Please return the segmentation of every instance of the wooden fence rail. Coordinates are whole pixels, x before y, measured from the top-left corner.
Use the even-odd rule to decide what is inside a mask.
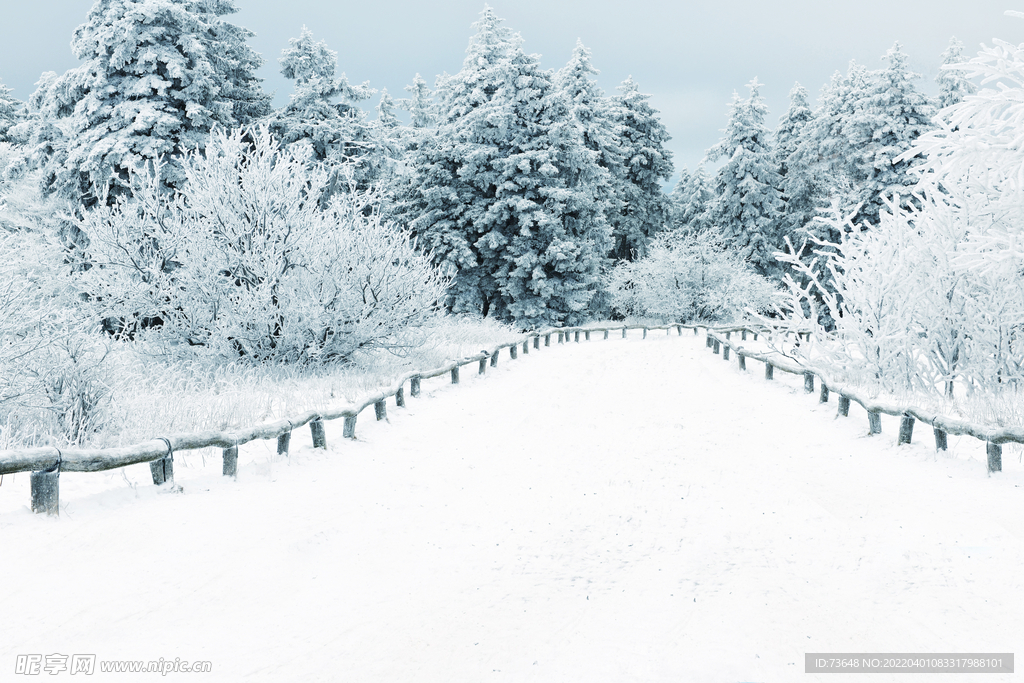
[[[906,405],[869,396],[866,392],[837,382],[819,370],[807,367],[776,352],[762,353],[753,351],[731,340],[727,332],[705,327],[709,347],[714,346],[716,350],[720,344],[732,349],[739,359],[739,369],[745,370],[747,357],[765,363],[765,379],[772,379],[775,367],[790,374],[803,375],[805,392],[813,393],[815,379],[820,383],[819,403],[828,402],[830,394],[838,394],[838,415],[847,417],[851,400],[861,405],[868,414],[870,434],[881,434],[881,413],[901,418],[897,445],[911,444],[915,420],[932,426],[936,450],[946,450],[948,434],[971,436],[985,442],[989,472],[1002,471],[1001,448],[1004,443],[1024,443],[1024,428],[975,424],[963,419],[910,405]]]

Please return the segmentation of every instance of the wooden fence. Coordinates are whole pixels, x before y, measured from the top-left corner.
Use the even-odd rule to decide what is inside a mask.
[[[860,404],[868,414],[869,434],[881,434],[881,413],[901,418],[897,445],[911,444],[915,422],[920,421],[932,427],[936,450],[946,450],[948,434],[971,436],[985,442],[989,473],[1002,470],[1002,443],[1024,443],[1024,428],[974,424],[962,419],[909,405],[903,405],[869,396],[862,390],[843,385],[826,376],[823,372],[805,367],[799,363],[776,352],[759,353],[746,348],[732,339],[732,334],[739,331],[741,341],[746,341],[749,333],[758,338],[752,329],[739,328],[728,330],[707,329],[706,344],[716,354],[721,353],[724,360],[729,360],[730,350],[736,355],[739,368],[746,371],[746,359],[751,358],[764,363],[765,379],[772,380],[776,368],[785,372],[803,376],[805,393],[814,393],[816,378],[819,384],[819,403],[828,403],[831,393],[838,396],[838,415],[848,417],[850,401]]]
[[[805,376],[805,391],[813,392],[816,375],[821,383],[820,402],[826,402],[831,392],[839,395],[839,412],[846,417],[851,399],[868,410],[871,433],[880,433],[880,413],[903,417],[898,443],[910,443],[915,418],[933,426],[937,448],[946,449],[946,434],[968,434],[987,442],[990,471],[1001,471],[1001,444],[1008,442],[1024,443],[1024,429],[980,427],[958,419],[876,401],[775,353],[757,353],[736,344],[731,337],[737,333],[743,341],[751,334],[755,340],[767,330],[745,326],[711,327],[703,325],[669,324],[657,326],[625,326],[554,328],[528,334],[516,342],[503,344],[432,370],[407,373],[390,387],[367,396],[353,404],[327,411],[310,411],[285,419],[233,431],[208,431],[165,436],[124,447],[101,449],[80,448],[63,450],[53,447],[0,451],[0,475],[21,472],[31,472],[31,507],[34,512],[54,515],[59,513],[59,476],[61,472],[97,472],[149,461],[154,485],[173,484],[173,455],[178,451],[217,447],[222,449],[224,476],[236,476],[238,447],[251,441],[277,439],[277,453],[287,455],[293,431],[309,424],[314,448],[327,448],[323,421],[344,418],[343,437],[354,438],[358,415],[373,404],[376,420],[386,419],[386,401],[393,397],[398,408],[406,404],[406,383],[411,397],[420,396],[421,380],[448,375],[454,385],[460,383],[460,369],[477,363],[479,375],[498,364],[500,351],[508,348],[510,359],[517,359],[519,353],[551,346],[553,337],[558,344],[591,339],[591,334],[602,334],[606,340],[611,332],[620,332],[625,339],[629,330],[642,330],[644,339],[651,330],[682,334],[685,328],[697,335],[705,329],[707,346],[728,360],[731,350],[735,352],[741,369],[746,369],[746,358],[764,361],[766,379],[773,379],[774,369]]]

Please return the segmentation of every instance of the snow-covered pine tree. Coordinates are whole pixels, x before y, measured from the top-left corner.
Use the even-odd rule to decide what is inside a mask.
[[[212,127],[242,125],[269,111],[269,96],[263,93],[254,72],[262,59],[243,42],[253,33],[223,21],[222,16],[236,11],[233,0],[96,0],[85,22],[76,29],[72,42],[73,53],[84,62],[49,85],[45,119],[67,117],[64,163],[49,176],[50,190],[89,201],[96,186],[111,182],[113,196],[127,189],[129,169],[162,156],[171,156],[202,145]],[[165,178],[172,185],[184,180],[172,163]]]
[[[432,127],[436,121],[436,114],[432,97],[432,92],[418,72],[415,76],[413,84],[404,88],[412,96],[406,99],[396,100],[396,106],[400,109],[411,113],[411,127],[418,129]]]
[[[568,103],[554,87],[551,73],[541,69],[537,57],[523,53],[521,36],[508,29],[488,6],[477,23],[460,73],[440,79],[438,91],[440,117],[436,131],[424,138],[413,159],[413,173],[397,212],[436,261],[455,275],[448,308],[457,312],[472,312],[513,320],[525,327],[559,322],[580,323],[599,285],[604,257],[609,248],[609,231],[598,201],[598,180],[603,173],[592,150],[587,149],[570,115]]]
[[[797,244],[803,243],[800,234],[817,214],[815,203],[816,195],[812,164],[805,156],[799,153],[800,146],[806,135],[806,130],[813,117],[808,101],[808,91],[797,82],[790,92],[790,107],[780,120],[774,134],[775,163],[781,177],[783,197],[785,203],[782,233]]]
[[[699,164],[691,175],[685,168],[681,173],[680,179],[672,193],[672,229],[677,232],[694,233],[703,231],[709,227],[707,220],[707,212],[713,196],[711,182],[704,170],[703,164]]]
[[[324,41],[314,41],[312,32],[303,26],[300,37],[289,39],[290,47],[283,50],[280,62],[282,75],[294,82],[294,89],[288,105],[267,118],[272,133],[285,145],[300,143],[312,146],[314,160],[338,162],[364,160],[374,147],[364,112],[356,104],[367,99],[374,93],[367,82],[357,86],[350,85],[345,75],[336,78],[337,53],[327,47]],[[365,164],[358,169],[357,179],[364,185],[374,180],[374,168]]]
[[[780,222],[783,206],[780,190],[780,177],[775,165],[770,133],[764,123],[767,109],[759,92],[760,84],[755,77],[748,85],[750,96],[745,101],[735,92],[730,108],[730,116],[724,139],[707,151],[708,161],[726,159],[714,177],[714,198],[708,211],[708,220],[713,229],[719,232],[728,246],[738,251],[760,274],[778,280],[782,269],[777,265],[773,254],[783,246],[783,237],[780,233]]]
[[[952,37],[949,45],[941,56],[942,61],[939,72],[935,79],[939,86],[938,107],[944,108],[960,102],[968,95],[974,94],[977,90],[977,86],[967,77],[963,66],[959,67],[955,65],[965,65],[967,58],[963,52],[963,43],[954,37]]]
[[[12,90],[0,81],[0,142],[5,142],[9,141],[7,135],[9,130],[17,124],[21,117],[20,113],[24,105],[11,95]]]
[[[614,242],[611,255],[617,259],[630,259],[644,255],[647,241],[655,234],[666,227],[671,217],[671,202],[660,185],[673,174],[672,154],[664,145],[671,138],[658,117],[658,113],[649,103],[650,96],[640,92],[632,77],[628,77],[618,88],[620,94],[611,99],[613,118],[619,125],[620,146],[623,157],[622,172],[613,181],[619,205],[618,213],[610,216]]]
[[[855,190],[858,201],[862,204],[854,219],[855,224],[877,222],[879,212],[885,205],[884,199],[895,194],[906,196],[918,179],[908,172],[915,160],[909,159],[896,160],[910,148],[919,135],[933,127],[932,118],[935,109],[929,99],[915,88],[913,81],[921,77],[909,70],[907,56],[897,42],[883,57],[889,62],[888,68],[870,73],[864,96],[858,99],[854,112],[844,123],[843,132],[856,167]]]

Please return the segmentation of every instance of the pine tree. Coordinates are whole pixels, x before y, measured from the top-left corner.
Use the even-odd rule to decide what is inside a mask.
[[[767,109],[759,93],[760,84],[756,78],[748,84],[750,95],[746,101],[734,94],[724,139],[707,152],[708,161],[726,160],[717,172],[714,182],[714,199],[708,213],[708,221],[722,236],[729,247],[736,250],[762,275],[778,279],[781,271],[772,254],[782,247],[783,241],[779,226],[783,205],[779,187],[781,183],[770,142],[770,134],[764,123]]]
[[[815,199],[816,189],[810,161],[799,153],[801,143],[806,136],[807,128],[813,117],[808,101],[808,91],[797,82],[790,92],[790,108],[780,120],[774,134],[775,163],[781,177],[783,197],[785,203],[783,235],[790,237],[793,242],[799,244],[802,240],[800,234],[816,215]]]
[[[8,141],[8,131],[16,125],[21,118],[21,111],[23,104],[14,98],[11,94],[12,90],[0,81],[0,142],[4,142]]]
[[[396,100],[396,106],[400,109],[411,113],[411,126],[417,129],[428,128],[435,125],[436,119],[432,97],[432,92],[418,72],[411,86],[403,88],[412,95],[409,99]]]
[[[630,76],[618,88],[620,95],[612,98],[613,117],[619,126],[620,145],[623,157],[622,171],[613,181],[619,205],[618,212],[610,217],[614,243],[611,255],[617,259],[629,259],[645,254],[647,240],[666,226],[670,220],[671,202],[660,185],[673,174],[672,154],[664,145],[671,138],[658,117],[658,113],[648,102],[650,96],[640,93],[637,85]]]
[[[672,193],[672,229],[677,232],[690,233],[702,232],[708,228],[707,215],[713,196],[711,183],[701,163],[691,175],[684,168],[681,174],[680,179]]]
[[[566,102],[553,85],[551,72],[542,71],[536,57],[522,53],[522,37],[503,26],[490,8],[484,8],[460,73],[440,79],[438,91],[440,117],[436,132],[424,138],[413,160],[413,173],[397,213],[441,265],[455,275],[449,307],[458,313],[471,311],[510,320],[527,327],[546,323],[582,321],[597,288],[610,236],[598,202],[596,179],[602,175],[593,151],[586,148]]]
[[[946,68],[966,64],[967,58],[963,52],[963,43],[952,36],[949,46],[941,55],[942,63],[938,74],[935,79],[939,86],[938,107],[943,108],[959,103],[967,96],[973,94],[977,91],[977,86],[968,79],[963,68]]]
[[[298,39],[289,39],[290,47],[283,50],[280,62],[282,75],[295,83],[288,105],[268,118],[268,124],[275,137],[285,145],[306,144],[311,145],[314,161],[361,162],[358,171],[358,179],[363,186],[375,180],[377,167],[369,162],[369,155],[375,149],[364,112],[356,105],[374,94],[367,81],[358,86],[350,85],[345,75],[336,78],[337,53],[329,49],[324,41],[315,42],[312,33],[304,26]]]
[[[929,99],[915,88],[913,82],[921,76],[909,71],[907,56],[897,42],[884,56],[890,65],[885,69],[871,73],[864,96],[859,101],[853,115],[845,121],[843,129],[856,166],[856,196],[862,204],[854,219],[855,224],[871,224],[877,222],[879,212],[885,205],[885,198],[895,194],[908,195],[918,179],[908,171],[914,162],[910,159],[899,159],[922,133],[933,128],[932,117],[935,109]]]
[[[47,118],[67,118],[63,166],[51,169],[50,188],[71,197],[88,197],[96,186],[112,182],[112,197],[127,189],[128,170],[162,156],[170,157],[203,145],[209,131],[216,126],[231,127],[248,122],[269,111],[269,96],[263,93],[254,72],[262,60],[243,41],[254,34],[224,21],[221,16],[237,11],[232,0],[97,0],[88,15],[87,21],[76,29],[72,42],[73,53],[85,63],[65,74],[48,86]],[[173,165],[167,171],[166,181],[174,186],[184,180]]]

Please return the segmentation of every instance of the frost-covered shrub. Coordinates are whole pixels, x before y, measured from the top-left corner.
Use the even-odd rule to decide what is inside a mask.
[[[670,233],[661,235],[652,242],[647,256],[635,262],[620,262],[612,271],[609,283],[613,310],[624,316],[657,318],[679,322],[701,321],[722,322],[737,320],[748,310],[764,312],[771,308],[776,291],[767,279],[755,273],[752,267],[735,252],[726,249],[721,241],[710,232],[684,234]]]
[[[375,207],[375,195],[339,186],[337,171],[311,161],[307,146],[280,148],[266,129],[211,134],[204,153],[192,152],[179,161],[186,180],[181,189],[169,194],[159,180],[160,165],[133,175],[133,197],[91,210],[81,223],[89,239],[87,289],[98,296],[108,315],[122,319],[121,331],[142,334],[170,351],[200,347],[224,356],[250,360],[301,363],[345,361],[358,349],[392,344],[396,334],[433,316],[448,284],[429,263],[429,256],[418,253],[408,235],[381,221]]]

